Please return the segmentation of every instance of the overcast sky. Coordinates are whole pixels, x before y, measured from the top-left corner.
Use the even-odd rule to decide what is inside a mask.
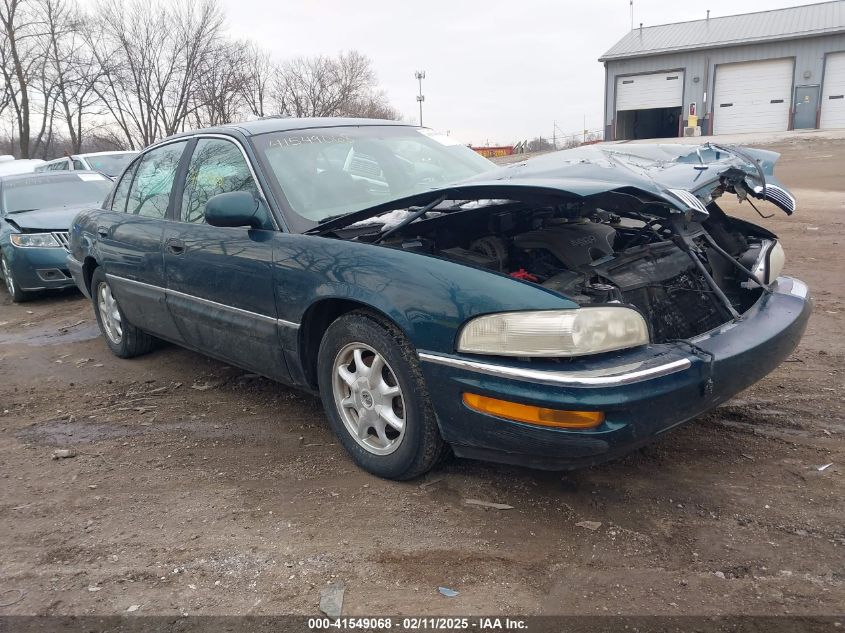
[[[280,58],[302,55],[332,54],[353,48],[371,57],[380,82],[392,102],[408,120],[418,121],[416,69],[425,70],[423,123],[470,143],[511,143],[520,139],[551,135],[554,122],[567,134],[581,129],[585,118],[588,130],[601,129],[604,69],[597,59],[630,29],[629,0],[429,0],[414,2],[393,0],[222,0],[233,36],[253,38]],[[708,7],[712,17],[806,4],[796,0],[706,0],[702,3],[670,2],[666,0],[634,0],[634,22],[645,26],[703,18]]]

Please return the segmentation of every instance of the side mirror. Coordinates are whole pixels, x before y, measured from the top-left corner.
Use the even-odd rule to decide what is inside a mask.
[[[208,200],[205,207],[205,219],[209,225],[219,227],[239,227],[248,226],[254,228],[264,228],[266,223],[266,211],[263,211],[263,206],[260,199],[250,192],[242,191],[217,194]]]

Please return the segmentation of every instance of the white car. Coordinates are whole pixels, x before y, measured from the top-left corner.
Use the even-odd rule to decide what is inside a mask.
[[[137,151],[110,151],[106,152],[95,152],[71,155],[49,161],[37,167],[34,171],[81,171],[97,171],[113,179],[117,177],[136,155]]]
[[[16,159],[9,155],[2,155],[0,158],[0,176],[13,175],[27,173],[31,173],[38,170],[38,168],[44,164],[44,161],[40,159]]]

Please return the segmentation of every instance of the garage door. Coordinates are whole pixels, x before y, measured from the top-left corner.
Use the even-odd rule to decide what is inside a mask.
[[[845,128],[845,53],[838,53],[827,56],[825,65],[824,82],[822,97],[820,127],[829,129],[834,128]]]
[[[716,70],[716,80],[714,94],[714,134],[783,131],[788,130],[793,76],[793,59],[785,59],[760,62],[719,65]]]
[[[616,97],[616,111],[679,107],[683,105],[683,93],[684,73],[680,71],[666,73],[655,73],[617,78]]]

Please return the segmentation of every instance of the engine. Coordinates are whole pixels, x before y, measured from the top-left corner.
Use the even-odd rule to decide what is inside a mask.
[[[701,273],[697,271],[689,256],[671,241],[658,239],[645,244],[628,246],[625,227],[613,222],[598,222],[582,218],[572,221],[548,220],[538,228],[508,236],[491,235],[471,240],[466,246],[441,249],[439,255],[467,264],[493,269],[520,279],[536,283],[570,298],[582,305],[615,302],[636,306],[651,324],[653,341],[658,342],[688,338],[716,327],[724,320]]]

